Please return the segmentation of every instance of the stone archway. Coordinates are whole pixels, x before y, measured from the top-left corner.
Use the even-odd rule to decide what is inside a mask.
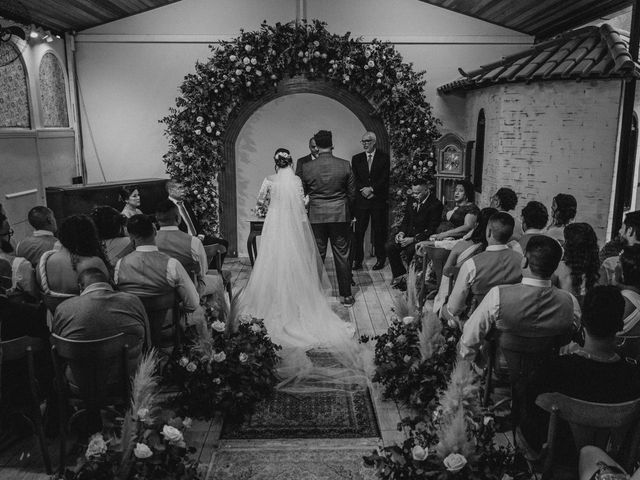
[[[383,123],[380,119],[372,117],[373,107],[365,98],[353,92],[340,88],[329,82],[321,81],[311,81],[303,77],[294,77],[279,82],[277,89],[257,100],[243,104],[241,108],[233,114],[227,128],[224,143],[224,149],[225,163],[219,176],[220,210],[222,233],[229,242],[230,256],[237,256],[238,245],[237,224],[236,168],[235,147],[237,139],[244,125],[257,109],[278,98],[289,95],[303,93],[318,94],[336,100],[350,110],[364,126],[366,130],[373,131],[377,136],[380,149],[389,152],[390,140]]]

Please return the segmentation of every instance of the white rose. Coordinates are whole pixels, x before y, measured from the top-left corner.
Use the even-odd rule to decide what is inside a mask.
[[[262,328],[258,324],[254,324],[250,326],[250,329],[253,333],[257,333],[261,332]]]
[[[183,435],[181,431],[174,427],[168,425],[164,425],[161,433],[166,440],[173,444],[180,443],[183,439]]]
[[[410,363],[412,359],[413,358],[409,355],[405,355],[403,358],[404,362],[406,363]]]
[[[246,87],[250,87],[252,84],[252,82],[251,81],[247,81],[246,83]]]
[[[219,363],[224,361],[226,360],[226,356],[225,352],[220,352],[213,355],[213,360]]]
[[[326,53],[322,53],[321,56],[321,58],[325,59],[327,58],[327,54]]]
[[[314,46],[318,47],[320,44],[321,43],[317,40],[316,40],[312,43],[314,43]]]
[[[195,132],[196,135],[200,135],[201,133],[201,129],[196,129]]]
[[[272,80],[276,80],[277,78],[278,77],[274,74],[273,73],[270,77]]]
[[[103,454],[107,452],[107,444],[104,439],[101,433],[94,433],[90,438],[89,443],[87,449],[84,456],[88,459],[94,456],[98,456]]]
[[[211,127],[215,127],[215,125],[216,125],[214,121],[211,121],[210,123]]]
[[[149,409],[147,408],[140,408],[137,412],[137,418],[142,421],[145,421],[148,417],[149,413]]]
[[[214,330],[218,332],[224,332],[226,328],[225,323],[221,321],[217,320],[213,322],[212,323],[211,325]]]
[[[451,453],[445,458],[443,462],[448,471],[452,473],[456,473],[462,470],[467,463],[467,459],[463,455],[456,453]]]
[[[258,63],[256,58],[254,57],[252,58],[251,59],[251,63],[252,65],[256,65]]]
[[[314,53],[314,57],[319,58],[320,56],[320,52],[316,51]]]
[[[205,130],[206,130],[207,133],[211,133],[212,132],[212,128],[211,126],[207,126]]]
[[[235,62],[237,59],[238,58],[234,55],[230,55],[230,58],[229,56],[230,61]]]
[[[197,365],[195,363],[191,362],[185,367],[188,372],[192,373],[197,369]]]
[[[376,76],[379,78],[382,78],[383,74],[381,72],[377,72]]]
[[[247,314],[241,314],[238,318],[239,322],[242,324],[248,324],[252,322],[253,321],[253,317],[251,315]]]
[[[256,70],[255,74],[258,76],[262,76],[262,72],[260,70]]]
[[[221,134],[222,133],[218,130],[216,130],[215,134],[217,135],[215,136],[220,136]]]
[[[181,357],[179,361],[179,365],[182,367],[187,367],[185,366],[189,363],[189,359],[187,357],[183,356],[184,357]]]
[[[298,57],[302,58],[304,55],[305,54],[301,51],[298,52]]]
[[[248,52],[250,52],[252,49],[251,45],[246,45],[245,47],[245,51]]]
[[[350,80],[350,76],[348,75],[344,75],[343,78],[345,82]]]
[[[221,379],[220,378],[216,378],[212,380],[213,383],[219,385],[221,383]]]
[[[369,66],[367,67],[373,68],[375,66],[375,62],[374,64],[373,60],[369,60],[367,64]]]
[[[368,50],[366,50],[364,55],[365,55],[366,58],[369,58],[371,56],[371,52]]]
[[[408,325],[412,323],[416,319],[412,316],[404,316],[402,320],[405,325]]]
[[[243,59],[243,63],[246,65],[248,65],[251,61],[248,57],[244,57]]]
[[[136,443],[136,448],[135,446],[134,453],[135,457],[142,459],[150,458],[153,454],[152,450],[145,444],[143,443]]]
[[[196,119],[198,123],[202,123],[204,119],[203,118],[202,116],[198,116]]]
[[[248,72],[250,72],[252,68],[252,67],[248,65],[249,66],[246,66],[245,70]]]
[[[382,80],[381,79],[377,79],[377,84],[381,84],[382,82]]]
[[[189,417],[186,417],[183,421],[183,425],[185,429],[188,429],[192,427],[193,420]]]
[[[415,445],[412,449],[412,458],[417,461],[423,461],[427,458],[428,454],[428,448],[423,448],[423,447],[419,445]]]
[[[235,72],[236,75],[238,76],[242,74],[242,70],[238,69],[236,69]]]
[[[242,352],[239,356],[239,361],[242,363],[246,363],[249,357],[248,356],[246,353]]]
[[[393,343],[389,342],[385,344],[385,347],[389,349],[393,348]]]

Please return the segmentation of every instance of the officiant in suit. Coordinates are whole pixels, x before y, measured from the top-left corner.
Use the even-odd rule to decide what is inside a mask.
[[[354,206],[355,226],[355,242],[353,256],[353,270],[361,269],[364,256],[364,239],[370,218],[372,226],[374,240],[373,244],[377,261],[373,267],[374,271],[383,268],[386,260],[386,252],[385,245],[388,234],[388,225],[387,210],[390,170],[390,160],[388,155],[376,148],[377,140],[374,132],[366,132],[361,139],[364,151],[352,157],[352,168],[355,180],[356,190],[356,197]]]
[[[168,199],[177,206],[180,216],[180,223],[178,227],[181,231],[188,233],[193,236],[199,237],[205,247],[209,245],[221,245],[225,247],[225,253],[223,253],[221,258],[223,263],[229,244],[227,240],[204,234],[198,219],[189,202],[185,197],[185,191],[184,187],[180,182],[173,180],[169,180],[166,184],[166,188],[168,195]],[[209,268],[214,269],[217,267],[215,257],[210,262]]]
[[[354,178],[348,161],[333,156],[332,151],[333,147],[331,131],[321,130],[313,136],[320,153],[316,159],[303,165],[301,177],[305,194],[309,195],[308,214],[319,252],[323,261],[326,255],[328,241],[330,240],[336,269],[339,292],[343,305],[350,306],[355,302],[351,292],[351,268],[349,260],[350,242],[350,226],[351,216],[350,205],[353,201],[355,196],[355,187]]]
[[[319,151],[314,138],[312,136],[309,142],[309,146],[310,154],[307,155],[297,160],[296,165],[295,173],[298,177],[302,178],[302,169],[303,165],[310,161],[315,160],[318,156]]]
[[[394,279],[391,284],[398,284],[407,272],[401,257],[402,252],[405,256],[408,264],[410,263],[415,253],[415,247],[416,243],[429,238],[436,230],[441,220],[443,209],[443,203],[436,198],[434,180],[429,178],[414,178],[411,188],[412,195],[408,200],[405,208],[403,220],[395,237],[387,243],[386,249]]]

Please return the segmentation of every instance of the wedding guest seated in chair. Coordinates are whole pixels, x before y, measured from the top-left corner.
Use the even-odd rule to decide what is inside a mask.
[[[92,209],[91,216],[96,226],[100,240],[103,244],[106,256],[111,266],[114,267],[118,260],[133,251],[133,247],[128,236],[126,236],[124,227],[126,223],[127,218],[115,209],[109,206],[99,206]]]
[[[23,296],[25,300],[34,301],[39,298],[39,291],[34,270],[30,262],[26,259],[15,255],[11,241],[11,236],[14,234],[0,204],[0,287],[10,295],[19,295]]]
[[[547,224],[549,217],[547,208],[541,203],[537,201],[530,201],[522,210],[521,214],[522,220],[522,227],[524,232],[519,241],[523,253],[526,249],[527,243],[532,236],[544,234],[544,229]]]
[[[42,255],[46,252],[54,249],[59,246],[58,241],[55,235],[57,231],[57,223],[54,214],[49,208],[42,206],[37,206],[30,209],[28,216],[28,222],[34,229],[33,233],[19,242],[16,248],[16,255],[25,258],[36,268]]]
[[[587,445],[580,450],[578,468],[579,480],[640,480],[640,469],[637,469],[632,475],[628,475],[620,465],[603,450],[595,446]]]
[[[87,215],[72,215],[63,221],[58,232],[61,248],[57,251],[53,250],[44,253],[40,260],[36,274],[47,308],[53,313],[58,304],[67,299],[80,294],[78,283],[78,274],[87,268],[97,268],[110,278],[109,262],[104,252],[92,219]]]
[[[577,212],[577,202],[574,196],[562,193],[555,196],[552,203],[552,207],[551,211],[552,215],[552,220],[550,224],[545,230],[545,234],[557,240],[562,246],[564,243],[564,230],[566,226],[574,220]]]
[[[475,194],[473,184],[466,180],[458,180],[455,185],[454,196],[455,207],[447,212],[444,221],[437,227],[437,233],[431,236],[428,240],[420,242],[416,245],[416,254],[421,255],[428,255],[433,264],[433,271],[435,275],[435,281],[431,288],[436,290],[440,282],[444,265],[455,242],[449,240],[459,240],[475,228],[480,210],[474,202]]]
[[[147,316],[144,308],[138,297],[129,293],[114,290],[104,272],[96,268],[87,268],[80,273],[78,280],[81,291],[80,295],[61,303],[56,310],[52,323],[51,329],[52,333],[69,340],[95,340],[123,333],[133,335],[141,340],[135,347],[129,350],[129,358],[130,372],[135,372],[142,350],[143,345],[148,345],[149,339],[149,326]]]
[[[386,247],[393,277],[392,286],[400,286],[404,279],[407,271],[401,257],[402,253],[409,265],[414,257],[416,243],[429,238],[430,235],[434,234],[439,224],[443,209],[443,205],[435,196],[435,184],[433,179],[427,178],[415,178],[412,182],[412,196],[407,202],[402,222],[397,233],[392,241],[387,242]]]
[[[452,291],[446,306],[442,310],[442,316],[449,320],[459,317],[468,318],[468,316],[482,300],[492,287],[519,283],[522,278],[522,255],[506,246],[513,234],[514,220],[512,216],[505,212],[497,212],[490,217],[486,229],[487,246],[484,252],[470,258],[462,264]]]
[[[511,213],[516,207],[518,200],[516,193],[511,188],[503,187],[496,191],[490,202],[490,207],[495,208],[499,211],[508,213],[514,217],[514,228],[511,240],[519,241],[523,234],[522,221]]]
[[[618,333],[620,350],[625,355],[637,359],[640,357],[640,245],[634,245],[625,247],[620,257],[621,271],[621,284],[617,286],[620,288],[625,301],[625,308],[623,318],[623,329]]]
[[[208,268],[207,256],[203,245],[200,239],[179,230],[180,217],[177,206],[169,200],[163,200],[156,207],[156,219],[160,227],[156,237],[156,245],[160,251],[179,261],[195,282],[196,287],[201,298],[208,298],[210,305],[216,305],[225,312],[228,310],[222,276],[215,274],[207,274]]]
[[[582,318],[584,337],[583,345],[571,344],[570,349],[571,353],[551,360],[532,382],[530,402],[534,402],[538,394],[548,392],[558,392],[573,398],[595,403],[620,403],[640,398],[640,365],[623,358],[616,352],[617,343],[616,334],[624,328],[623,318],[625,306],[624,297],[617,288],[610,286],[598,286],[590,290],[585,297]],[[546,436],[548,417],[543,411],[535,407],[522,425],[522,432],[529,446],[538,450]],[[567,440],[558,443],[566,445],[567,455],[574,451],[568,429],[562,436]]]
[[[120,213],[128,219],[134,215],[144,213],[139,208],[141,204],[141,198],[138,185],[127,185],[129,186],[124,186],[119,189],[119,200],[124,203],[124,207]]]
[[[223,263],[230,243],[224,239],[215,237],[204,233],[200,224],[199,220],[186,197],[186,191],[183,184],[175,180],[169,180],[166,185],[169,200],[177,206],[180,216],[180,222],[178,226],[181,231],[186,232],[193,236],[198,236],[205,247],[209,245],[223,245],[226,252],[222,254],[221,260]],[[209,268],[214,269],[223,265],[217,265],[216,257],[209,259]]]
[[[638,211],[628,212],[625,216],[623,224],[615,241],[609,242],[608,247],[610,251],[607,257],[602,263],[600,270],[600,274],[599,283],[603,285],[615,285],[619,283],[621,271],[620,268],[620,255],[624,247],[640,244],[640,210]]]

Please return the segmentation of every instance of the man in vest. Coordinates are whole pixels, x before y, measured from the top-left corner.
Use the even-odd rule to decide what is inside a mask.
[[[480,348],[488,332],[493,328],[527,338],[553,337],[568,334],[579,326],[581,313],[577,299],[571,294],[552,285],[551,278],[561,260],[563,252],[558,242],[546,235],[533,236],[529,241],[522,264],[522,282],[517,284],[496,286],[492,288],[465,324],[459,344],[460,357],[473,360]]]
[[[489,244],[485,251],[471,258],[462,264],[453,289],[446,306],[442,309],[444,318],[450,319],[466,312],[471,313],[492,287],[499,285],[519,283],[522,277],[522,255],[506,246],[513,234],[514,218],[506,212],[498,212],[491,216],[487,225],[486,237]]]
[[[33,234],[19,242],[16,248],[16,255],[25,258],[31,263],[34,268],[37,268],[41,256],[47,251],[59,248],[55,234],[57,231],[57,225],[55,217],[52,211],[48,208],[44,206],[38,206],[31,208],[28,214],[28,222],[34,229]]]
[[[611,252],[602,263],[600,270],[599,284],[604,285],[617,285],[620,281],[621,272],[620,265],[620,254],[623,247],[633,246],[640,243],[640,210],[627,213],[617,238],[607,243],[603,248],[600,255],[603,256],[603,251],[607,250]]]
[[[200,239],[179,230],[180,216],[177,206],[169,200],[163,200],[156,207],[156,219],[160,227],[156,237],[156,243],[158,250],[178,260],[195,281],[196,288],[201,297],[211,297],[208,303],[214,304],[218,303],[220,307],[226,310],[226,297],[221,276],[207,274],[208,268],[207,256],[203,245]]]
[[[25,294],[32,300],[39,298],[39,290],[37,286],[35,272],[30,262],[26,259],[15,255],[11,241],[13,231],[5,214],[0,205],[0,288],[10,294]]]
[[[522,251],[526,251],[526,247],[529,239],[536,235],[544,234],[544,229],[548,222],[549,215],[546,206],[540,202],[536,201],[530,201],[522,210],[521,214],[522,220],[522,224],[524,232],[519,241]]]

